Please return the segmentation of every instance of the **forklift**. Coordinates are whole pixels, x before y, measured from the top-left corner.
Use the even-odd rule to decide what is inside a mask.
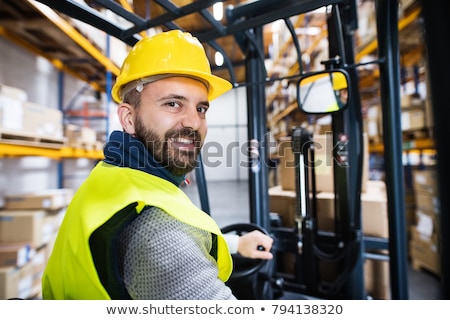
[[[295,162],[296,202],[297,206],[296,225],[291,228],[281,227],[279,220],[268,212],[268,185],[266,172],[249,171],[251,199],[251,221],[267,229],[275,239],[274,252],[278,254],[275,262],[259,269],[251,268],[260,275],[253,276],[252,281],[270,283],[270,288],[261,285],[245,286],[242,280],[236,290],[238,298],[242,292],[244,298],[275,299],[372,299],[365,290],[364,263],[367,259],[389,261],[391,300],[408,300],[408,265],[405,211],[400,100],[400,67],[398,29],[398,3],[394,1],[375,0],[378,50],[378,58],[363,64],[376,64],[380,72],[379,79],[383,125],[385,174],[388,205],[388,238],[370,237],[363,234],[361,216],[361,185],[363,161],[363,129],[358,74],[357,69],[364,65],[355,63],[354,49],[355,45],[354,32],[357,27],[356,3],[352,1],[326,1],[330,8],[327,20],[330,60],[323,61],[324,71],[314,72],[303,71],[301,67],[301,49],[297,46],[300,74],[286,79],[297,84],[297,103],[300,110],[311,115],[331,114],[332,120],[334,199],[334,232],[324,232],[317,227],[318,218],[316,204],[314,143],[313,134],[303,127],[292,128],[291,139]],[[438,7],[423,1],[426,43],[429,56],[440,57],[437,61],[429,59],[433,103],[444,103],[442,93],[437,88],[449,82],[438,69],[439,62],[444,63],[444,55],[438,48],[437,30],[438,22],[446,19]],[[253,96],[258,89],[248,90],[249,113],[249,139],[259,141],[261,146],[259,154],[266,155],[264,148],[267,144],[264,134],[265,116],[258,107],[263,102]],[[437,132],[437,150],[440,156],[439,169],[448,178],[448,170],[441,160],[448,157],[444,139],[447,126],[442,121],[441,109],[433,107]],[[449,298],[448,283],[448,231],[444,229],[441,236],[442,296]],[[344,78],[349,99],[336,108],[329,109],[330,101],[338,103],[339,96],[333,86],[335,77]],[[444,195],[448,189],[444,179],[440,179],[440,200],[443,207],[441,221],[442,225],[448,225],[447,200]],[[286,275],[281,272],[282,255],[287,253],[294,255],[294,273]],[[258,74],[257,62],[249,60],[250,74]],[[255,83],[257,78],[249,77],[248,82]],[[316,0],[318,6],[326,4]],[[267,290],[257,292],[255,288]],[[238,268],[246,265],[239,263]],[[441,2],[440,6],[449,6]]]
[[[383,107],[385,142],[385,156],[389,161],[386,170],[389,199],[389,239],[364,236],[362,231],[361,210],[361,193],[363,158],[363,128],[357,68],[361,66],[355,63],[354,51],[357,22],[356,1],[315,1],[315,9],[328,4],[327,21],[330,60],[322,62],[325,70],[311,73],[302,69],[302,49],[292,36],[297,49],[300,74],[283,79],[295,84],[297,91],[297,104],[301,111],[313,115],[331,114],[332,120],[332,149],[334,188],[334,231],[326,232],[319,229],[316,203],[314,145],[313,134],[303,127],[293,128],[291,134],[291,145],[295,160],[296,208],[295,227],[281,227],[280,218],[269,213],[267,169],[249,170],[251,221],[249,225],[239,224],[224,228],[224,232],[234,231],[238,233],[250,231],[253,224],[263,229],[275,239],[273,250],[276,256],[275,261],[256,263],[240,258],[235,264],[236,274],[231,276],[229,284],[236,296],[241,299],[276,299],[286,297],[298,299],[371,299],[365,290],[364,275],[364,259],[389,260],[390,268],[392,299],[408,299],[407,260],[407,248],[404,212],[401,133],[400,114],[390,106],[399,104],[398,38],[390,36],[397,33],[397,10],[395,2],[377,1],[377,31],[379,46],[379,59],[369,62],[379,66]],[[249,141],[258,141],[259,150],[250,154],[250,160],[260,164],[263,160],[253,156],[257,154],[267,157],[267,141],[265,141],[266,115],[260,106],[265,103],[262,61],[257,52],[253,52],[247,41],[241,44],[247,53],[247,85],[249,127],[248,132]],[[294,256],[294,274],[285,274],[279,271],[285,254]],[[339,101],[338,89],[335,84],[337,78],[342,79],[347,95],[346,102]],[[390,252],[387,254],[373,254],[377,252]],[[258,44],[258,32],[255,39]]]

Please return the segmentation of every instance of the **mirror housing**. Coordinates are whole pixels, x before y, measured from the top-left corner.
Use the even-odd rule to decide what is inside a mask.
[[[348,73],[342,69],[338,69],[334,70],[322,71],[307,74],[300,79],[297,84],[297,101],[299,109],[304,112],[310,114],[327,114],[340,111],[346,108],[348,104],[348,99],[350,96],[350,86]]]

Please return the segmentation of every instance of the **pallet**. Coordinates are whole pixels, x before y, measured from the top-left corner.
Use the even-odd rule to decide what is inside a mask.
[[[100,141],[90,142],[80,141],[74,140],[72,140],[68,142],[68,146],[76,149],[80,149],[89,150],[89,151],[94,150],[98,151],[99,150],[103,150],[103,147],[104,143]]]
[[[411,258],[411,265],[413,270],[418,271],[424,271],[429,272],[438,277],[440,277],[440,272],[435,268],[424,262],[418,259]]]
[[[433,128],[424,128],[420,129],[407,131],[402,132],[404,142],[405,141],[409,140],[424,139],[432,139],[434,136]]]
[[[53,148],[59,149],[66,145],[66,138],[55,138],[47,136],[41,136],[31,133],[23,132],[19,131],[15,132],[16,131],[0,130],[0,143],[19,145],[28,146],[40,147]]]

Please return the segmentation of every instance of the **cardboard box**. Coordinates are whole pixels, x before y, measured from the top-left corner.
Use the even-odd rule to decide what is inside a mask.
[[[439,237],[437,233],[434,233],[430,235],[422,233],[420,229],[417,225],[412,225],[414,226],[410,226],[411,240],[421,243],[426,246],[430,248],[433,252],[440,252],[439,247]]]
[[[361,194],[361,204],[362,216],[363,232],[365,235],[378,237],[389,238],[389,230],[387,200],[387,196],[384,182],[380,181],[369,181],[367,191]]]
[[[10,97],[20,101],[24,102],[28,100],[28,95],[26,91],[20,88],[4,84],[0,84],[0,95],[2,95]]]
[[[331,135],[314,135],[313,139],[314,141],[314,148],[316,183],[316,190],[325,192],[334,190],[333,166],[332,149],[333,151]],[[279,167],[280,184],[283,190],[296,190],[295,179],[296,172],[294,154],[291,145],[291,140],[286,140],[279,143],[278,153],[280,158]]]
[[[332,192],[334,189],[334,184],[333,167],[334,163],[333,158],[333,143],[331,134],[324,135],[314,135],[313,139],[314,141],[314,164],[311,164],[314,166],[315,176],[316,190],[319,192]],[[312,185],[310,181],[310,189],[312,192]]]
[[[32,289],[33,285],[32,265],[29,262],[20,268],[12,267],[8,267],[0,268],[0,299],[4,300],[14,298],[26,299],[31,297],[33,293]]]
[[[61,110],[55,109],[27,101],[23,103],[24,113],[24,120],[23,118],[24,125],[24,129],[27,133],[31,133],[35,134],[40,137],[46,137],[54,139],[63,139],[63,114]]]
[[[0,94],[0,129],[9,133],[13,133],[22,130],[24,126],[23,123],[23,102],[19,100],[12,97]]]
[[[47,238],[45,224],[46,210],[4,210],[0,212],[0,243],[8,243],[27,242],[31,244],[34,249],[44,244]]]
[[[91,128],[83,127],[78,125],[70,124],[66,124],[64,128],[64,135],[68,140],[68,144],[75,147],[82,147],[86,144],[91,145],[96,143],[97,139],[97,131]]]
[[[63,208],[55,210],[46,210],[46,214],[44,223],[46,228],[45,233],[49,235],[49,236],[45,238],[50,240],[52,234],[56,234],[58,231],[60,227],[64,217],[67,207],[63,207]]]
[[[384,182],[378,181],[368,181],[367,193],[362,195],[363,228],[364,234],[368,235],[384,237],[388,237],[388,223],[386,193]],[[389,263],[386,261],[368,260],[364,262],[364,272],[366,291],[375,299],[390,299]],[[281,218],[283,227],[291,227],[295,226],[296,209],[296,196],[295,191],[283,190],[280,185],[269,189],[270,203],[270,211],[278,213]],[[330,231],[334,230],[334,193],[326,192],[317,193],[318,229],[326,231]],[[281,257],[282,261],[281,271],[290,274],[294,274],[295,261],[295,257],[289,254],[285,254]],[[330,282],[335,276],[335,270],[329,264],[323,263],[320,266],[322,276],[330,279]]]
[[[407,94],[409,95],[405,95],[401,96],[400,105],[401,103],[401,108],[424,107],[424,100],[417,94]]]
[[[283,190],[280,185],[270,188],[269,189],[269,198],[270,212],[278,215],[281,220],[281,226],[285,228],[294,228],[296,224],[296,212],[297,204],[296,195],[295,191]],[[278,271],[289,274],[295,274],[295,254],[290,252],[285,252],[280,254],[278,267]]]
[[[291,140],[283,140],[278,143],[278,154],[279,162],[277,170],[278,170],[279,184],[283,190],[287,190],[294,191],[296,190],[295,185],[295,165],[293,151],[292,153]]]
[[[334,227],[335,208],[334,197],[334,193],[328,192],[321,192],[316,195],[317,201],[317,219],[316,223],[319,230],[328,231],[334,231],[335,225]]]
[[[30,262],[32,268],[31,272],[32,276],[32,296],[42,296],[42,279],[43,275],[48,259],[47,260],[48,252],[47,245],[42,247],[36,251],[32,258]]]
[[[378,260],[366,259],[364,263],[364,280],[366,289],[368,294],[374,299],[378,299],[387,300],[391,299],[390,292],[390,276],[389,263],[388,261]]]
[[[416,209],[416,223],[414,226],[415,232],[420,233],[420,238],[425,239],[429,241],[434,238],[436,238],[435,244],[438,244],[437,237],[440,233],[440,215],[433,212],[431,212],[421,209]]]
[[[434,167],[423,170],[413,170],[413,187],[415,191],[420,191],[427,192],[436,196],[439,194],[438,189],[438,175],[437,171]]]
[[[409,251],[411,259],[412,267],[416,270],[425,269],[434,273],[439,276],[441,275],[441,261],[439,253],[435,247],[425,242],[416,239],[412,239],[409,243]]]
[[[20,267],[24,265],[29,262],[33,255],[35,251],[34,251],[29,243],[13,243],[9,244],[0,244],[0,267]]]
[[[362,227],[364,234],[369,236],[382,237],[388,237],[388,226],[387,203],[387,198],[384,183],[380,181],[368,181],[366,192],[361,194]],[[328,192],[322,192],[317,194],[317,208],[318,218],[317,225],[320,230],[329,231],[334,231],[334,216],[335,210],[334,197],[334,193]]]
[[[438,195],[427,192],[421,191],[417,191],[415,192],[416,204],[416,208],[424,210],[429,212],[440,213],[440,200]]]
[[[317,192],[334,192],[334,184],[333,167],[334,163],[333,156],[333,143],[331,134],[324,135],[313,135],[314,157],[314,166],[316,186]],[[278,156],[280,160],[279,162],[278,169],[280,181],[279,182],[283,190],[296,190],[295,166],[294,155],[291,145],[291,140],[282,140],[278,146]],[[362,191],[363,193],[366,189],[369,173],[369,169],[368,162],[369,158],[368,145],[368,139],[367,134],[364,134],[363,167],[362,172],[363,172],[361,184]]]
[[[425,111],[422,109],[416,109],[418,110],[414,110],[402,111],[401,116],[401,123],[402,131],[406,131],[417,130],[425,128]]]
[[[383,134],[382,117],[382,111],[380,105],[371,105],[367,107],[367,112],[363,120],[364,131],[367,135],[370,141],[376,143],[381,143]]]
[[[294,191],[284,190],[280,186],[276,186],[269,189],[269,200],[270,212],[276,213],[280,216],[282,225],[284,227],[294,227],[296,223],[295,221],[296,213],[296,194]]]
[[[10,194],[5,196],[5,209],[47,209],[54,210],[62,208],[69,204],[73,196],[73,190],[69,189],[49,189],[45,190],[31,193],[26,193]]]

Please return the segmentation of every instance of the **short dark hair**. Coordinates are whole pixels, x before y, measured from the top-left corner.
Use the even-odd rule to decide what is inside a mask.
[[[123,102],[132,105],[136,110],[139,109],[139,108],[141,104],[141,93],[136,90],[131,90],[125,94],[123,98]]]

